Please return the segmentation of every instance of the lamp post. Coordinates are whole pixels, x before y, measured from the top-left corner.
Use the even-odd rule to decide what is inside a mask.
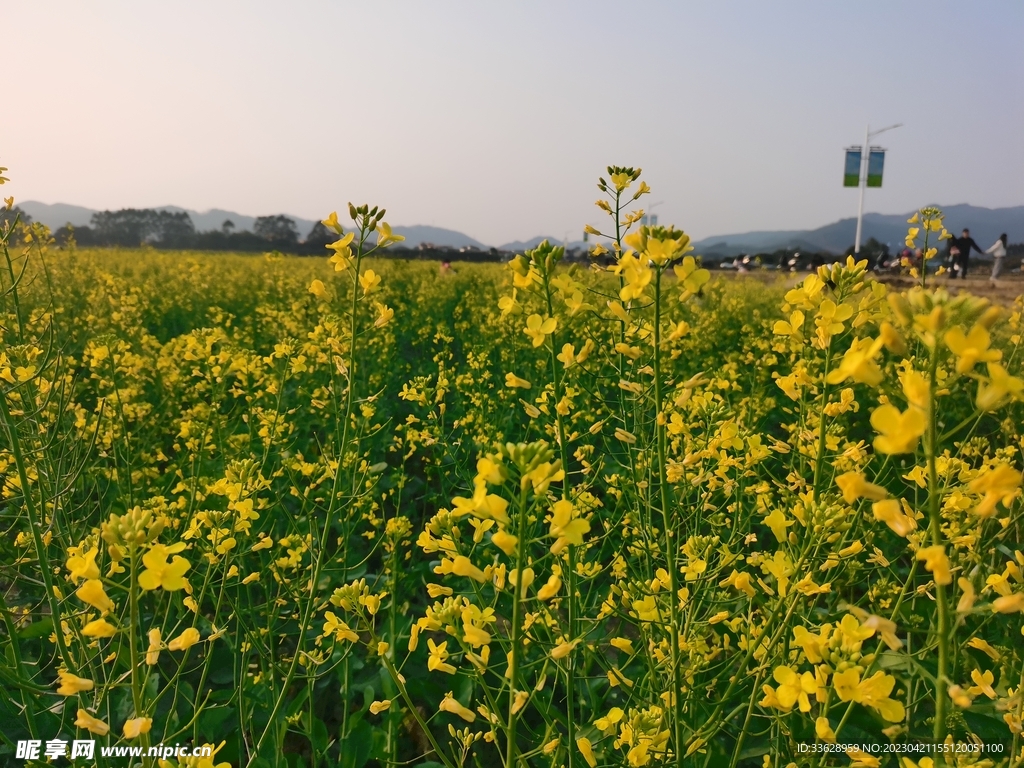
[[[870,139],[888,130],[900,127],[904,124],[896,124],[871,132],[869,124],[866,128],[865,140],[861,154],[860,184],[859,201],[854,253],[859,255],[862,233],[864,194],[867,185],[868,175],[868,164],[871,150],[870,145]]]

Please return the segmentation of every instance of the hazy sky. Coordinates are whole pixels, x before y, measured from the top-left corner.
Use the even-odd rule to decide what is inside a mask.
[[[593,2],[293,2],[5,0],[0,15],[0,158],[17,198],[111,208],[175,204],[201,210],[218,207],[255,215],[285,212],[316,219],[351,201],[385,205],[392,224],[431,224],[457,229],[490,244],[539,235],[579,238],[584,222],[598,223],[596,178],[609,163],[642,166],[662,223],[674,222],[698,238],[736,231],[815,227],[856,213],[857,191],[841,188],[844,146],[862,142],[865,125],[906,124],[878,141],[889,149],[884,188],[867,191],[867,211],[902,212],[930,202],[998,207],[1024,203],[1024,2]]]

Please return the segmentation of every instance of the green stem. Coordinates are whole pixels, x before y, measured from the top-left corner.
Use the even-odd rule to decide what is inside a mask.
[[[826,379],[830,371],[832,358],[832,337],[830,334],[826,352],[822,384],[822,396],[819,411],[818,428],[819,432],[817,449],[815,459],[813,479],[813,497],[816,503],[819,499],[821,490],[821,481],[824,464],[824,460],[826,449],[825,409],[828,403],[829,387]]]
[[[11,286],[9,290],[4,292],[4,295],[10,293],[14,304],[15,312],[15,317],[17,321],[18,337],[19,343],[24,344],[24,325],[22,321],[22,312],[20,302],[18,287],[22,276],[24,275],[26,266],[23,265],[21,274],[16,276],[13,268],[13,264],[8,247],[7,240],[13,230],[13,226],[8,232],[2,242],[5,259],[11,281]]]
[[[943,741],[946,735],[946,719],[947,713],[951,630],[946,585],[938,583],[936,578],[936,591],[938,666],[935,682],[935,716],[933,728],[933,738],[936,743]],[[937,386],[938,340],[933,345],[930,361],[930,390],[929,394],[927,438],[925,444],[928,467],[928,481],[929,529],[933,546],[944,546],[941,524],[940,498],[937,468],[937,417],[935,402]]]
[[[436,755],[447,768],[455,768],[451,761],[443,751],[431,732],[427,724],[423,719],[415,703],[408,692],[403,678],[386,654],[382,660],[405,703],[410,714],[417,723],[429,742]]]
[[[25,711],[28,724],[29,734],[33,739],[37,738],[38,731],[35,718],[35,706],[34,701],[29,695],[28,687],[31,683],[31,677],[22,678],[23,659],[16,627],[2,592],[0,592],[0,612],[8,633],[11,665],[15,672],[14,677],[17,687],[21,687],[22,705]]]
[[[399,539],[397,535],[392,543],[391,564],[391,603],[389,613],[389,640],[392,649],[397,649],[399,641],[397,626],[398,594],[399,585],[398,580],[398,555]],[[390,764],[397,765],[398,759],[397,734],[396,729],[397,723],[393,713],[389,712],[387,728],[387,752]]]
[[[567,443],[567,435],[563,416],[558,407],[565,393],[556,352],[556,335],[552,334],[549,344],[549,353],[554,394],[556,422],[556,435],[561,463],[565,478],[562,482],[562,500],[569,500],[570,491]],[[575,683],[573,650],[564,659],[564,666],[566,677],[566,714],[568,749],[568,768],[574,768],[575,760]],[[567,601],[567,620],[570,642],[574,641],[577,634],[576,585],[574,547],[569,545],[566,577]],[[545,269],[544,276],[544,288],[548,315],[554,317],[554,312],[550,286],[550,273]]]
[[[519,667],[522,639],[523,608],[522,604],[523,586],[523,572],[525,564],[527,504],[527,488],[524,482],[521,487],[517,525],[516,574],[516,583],[514,587],[511,646],[511,658],[509,668],[509,688],[507,742],[505,768],[514,768],[518,760],[516,734],[518,713],[514,710],[519,678]]]
[[[352,284],[352,298],[350,312],[350,342],[348,368],[348,384],[340,450],[337,458],[338,464],[332,480],[331,495],[324,524],[319,539],[319,546],[314,557],[308,584],[308,597],[302,617],[296,645],[291,662],[282,682],[280,690],[270,714],[268,721],[246,765],[251,766],[258,757],[266,737],[277,724],[277,718],[295,675],[305,639],[310,626],[315,602],[315,592],[325,560],[326,541],[336,513],[339,480],[342,472],[354,399],[358,300],[358,278],[366,235],[366,230],[361,228]]]
[[[659,494],[665,540],[665,558],[670,580],[669,604],[670,608],[671,688],[676,766],[682,767],[684,760],[683,715],[680,676],[680,662],[678,602],[678,575],[675,558],[676,541],[670,515],[670,504],[671,490],[667,480],[666,468],[667,450],[667,432],[663,417],[663,400],[661,366],[660,325],[662,306],[661,282],[662,268],[657,266],[655,279],[654,314],[654,378],[656,439]]]
[[[0,390],[0,413],[17,470],[29,525],[40,570],[40,577],[43,582],[46,598],[54,626],[54,633],[61,661],[69,672],[76,674],[78,670],[66,645],[61,624],[61,615],[57,598],[54,591],[53,576],[54,572],[41,534],[42,522],[37,513],[32,495],[26,464],[16,424],[13,422],[7,402],[7,393]]]
[[[129,634],[129,646],[131,669],[131,683],[132,699],[135,717],[145,717],[145,708],[143,698],[142,680],[144,669],[144,659],[139,657],[138,636],[140,629],[138,598],[138,548],[132,544],[129,553],[130,570],[129,593],[129,604],[130,622],[128,630]],[[147,767],[153,765],[153,759],[147,756],[143,760],[143,766]],[[143,734],[143,747],[148,749],[149,743],[149,734]]]

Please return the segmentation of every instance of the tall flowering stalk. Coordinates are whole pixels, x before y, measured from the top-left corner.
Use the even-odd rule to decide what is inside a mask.
[[[926,207],[921,209],[910,218],[907,223],[911,225],[905,239],[905,244],[908,249],[915,250],[917,246],[917,238],[921,237],[923,232],[923,245],[921,249],[922,256],[920,265],[906,263],[902,266],[909,268],[910,275],[915,278],[920,278],[920,285],[922,289],[926,288],[928,262],[938,254],[938,249],[931,244],[933,234],[938,233],[937,241],[951,239],[951,235],[944,227],[944,215],[940,209],[933,207]],[[944,274],[945,267],[939,267],[937,275]]]

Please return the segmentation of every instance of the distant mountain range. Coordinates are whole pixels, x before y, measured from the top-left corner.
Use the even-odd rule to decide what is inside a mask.
[[[850,217],[813,230],[764,231],[715,236],[694,243],[696,251],[705,255],[735,256],[742,254],[792,249],[814,252],[842,253],[854,243],[857,219]],[[962,204],[949,206],[939,206],[944,211],[946,228],[958,236],[964,227],[970,228],[971,236],[984,248],[988,248],[1005,231],[1011,243],[1024,242],[1024,206],[993,209]],[[873,237],[881,243],[887,243],[894,252],[902,247],[908,228],[907,220],[913,213],[888,215],[871,213],[864,215],[862,243]]]
[[[704,255],[725,257],[784,249],[818,252],[842,253],[853,244],[857,221],[851,217],[811,230],[760,231],[713,236],[694,243],[696,252]],[[1011,243],[1024,242],[1024,206],[993,209],[963,204],[943,207],[947,227],[958,235],[964,226],[970,228],[972,237],[986,249],[1001,233],[1006,232]],[[421,244],[486,250],[489,246],[461,232],[433,226],[395,226],[394,231],[407,237],[404,245],[414,248]],[[52,204],[28,201],[17,205],[34,219],[54,229],[69,223],[75,226],[87,226],[96,210],[62,203]],[[908,214],[865,214],[862,238],[863,243],[872,237],[896,250],[901,246],[906,235]],[[198,231],[220,229],[225,221],[231,221],[237,230],[251,230],[256,217],[218,209],[200,212],[173,206],[162,206],[156,210],[188,213]],[[514,241],[498,246],[501,251],[521,251],[535,247],[545,239],[561,245],[561,238],[536,237],[525,241]],[[309,233],[316,221],[290,215],[303,239]],[[569,247],[585,247],[585,242],[568,242]]]

